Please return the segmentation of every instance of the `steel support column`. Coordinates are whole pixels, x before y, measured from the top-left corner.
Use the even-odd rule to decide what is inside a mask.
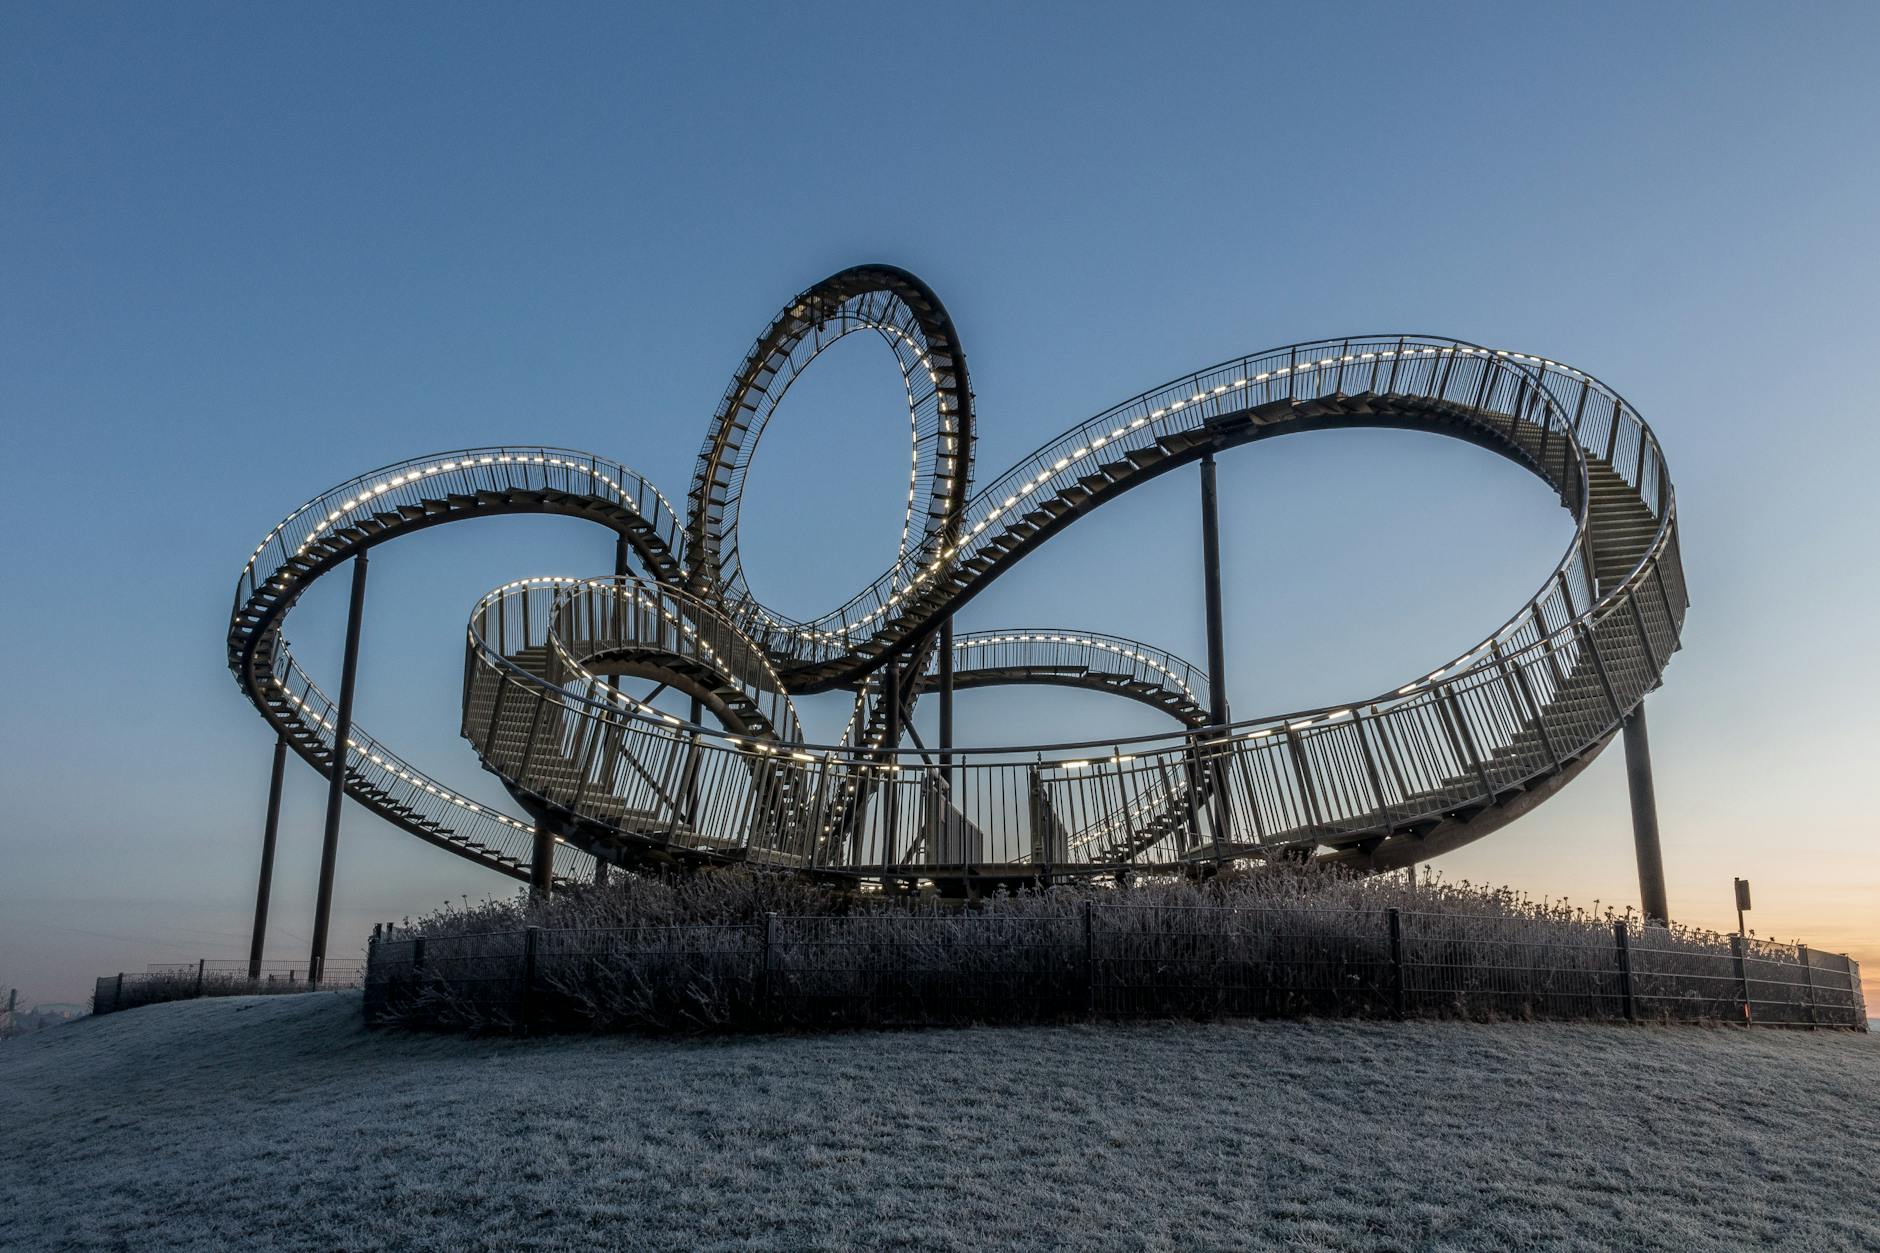
[[[288,745],[284,735],[279,735],[274,748],[264,828],[264,838],[251,940],[248,976],[251,981],[259,979],[265,944],[266,929],[281,802],[285,760]]]
[[[318,890],[309,964],[309,983],[317,985],[323,977],[342,804],[347,766],[368,560],[368,553],[362,550],[354,559],[345,643],[341,686],[336,716]]]
[[[556,842],[552,829],[544,822],[538,822],[533,838],[530,872],[530,896],[537,899],[546,899],[552,894],[553,870]]]
[[[1668,922],[1668,906],[1651,768],[1645,710],[1641,702],[1623,722],[1623,737],[1643,912],[1648,922],[1662,924]]]
[[[1211,451],[1200,462],[1204,570],[1209,682],[1209,711],[1211,725],[1218,727],[1227,723],[1225,654],[1215,458]]]
[[[898,758],[894,752],[902,735],[901,665],[898,659],[889,662],[884,671],[885,722],[883,735],[884,795],[882,841],[883,890],[891,890],[894,882],[889,869],[895,860],[899,820],[900,796]]]
[[[689,733],[691,747],[688,762],[686,801],[688,818],[696,833],[699,825],[700,809],[700,777],[702,766],[702,745],[700,732],[695,729]],[[704,713],[704,708],[700,697],[693,696],[689,705],[689,720],[694,728],[701,726]]]
[[[1200,469],[1209,695],[1209,720],[1212,727],[1219,728],[1228,723],[1217,487],[1215,458],[1210,450],[1201,460]],[[1229,821],[1231,808],[1226,791],[1227,778],[1221,755],[1226,747],[1217,745],[1210,765],[1215,857],[1219,864],[1223,839],[1230,839]]]
[[[613,622],[611,628],[616,638],[624,640],[627,636],[627,624],[629,613],[626,591],[630,570],[629,561],[630,547],[625,535],[617,535],[615,545],[614,576],[615,597],[613,605]],[[614,680],[616,686],[620,685],[622,676],[616,672]]]
[[[953,756],[951,751],[953,742],[954,653],[953,620],[950,614],[941,623],[939,640],[938,745],[943,776],[951,790]]]

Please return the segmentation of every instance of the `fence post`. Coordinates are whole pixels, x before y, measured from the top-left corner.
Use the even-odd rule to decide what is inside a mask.
[[[198,998],[202,997],[204,986],[204,973],[207,959],[199,958],[198,969],[196,977],[194,995]]]
[[[759,989],[759,1025],[769,1025],[773,1020],[772,966],[778,917],[775,911],[768,911],[765,916],[762,933],[762,947]]]
[[[1800,961],[1803,978],[1803,1008],[1808,1024],[1811,1028],[1817,1025],[1810,955],[1807,944],[1797,944],[1797,950]]]
[[[526,1035],[533,1016],[538,954],[540,927],[532,925],[526,929],[522,966],[522,979],[518,1017],[520,1030]]]
[[[1394,1018],[1402,1022],[1406,1015],[1406,994],[1402,939],[1401,910],[1397,907],[1390,907],[1387,911],[1390,961],[1392,973],[1393,1011]]]
[[[1094,1016],[1096,1008],[1096,993],[1094,939],[1094,909],[1092,900],[1085,898],[1082,903],[1082,925],[1084,956],[1085,1016]]]
[[[1731,936],[1731,947],[1734,973],[1738,988],[1743,1026],[1749,1026],[1752,1021],[1752,1012],[1746,962],[1746,946],[1744,937],[1740,935]]]
[[[1632,966],[1629,945],[1629,929],[1627,923],[1622,920],[1614,923],[1614,933],[1622,1006],[1625,1019],[1628,1023],[1636,1023],[1637,1017]]]

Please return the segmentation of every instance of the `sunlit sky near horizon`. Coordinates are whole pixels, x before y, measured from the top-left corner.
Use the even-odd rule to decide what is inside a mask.
[[[1649,707],[1673,916],[1732,928],[1731,877],[1754,881],[1756,931],[1856,954],[1880,990],[1880,820],[1868,794],[1880,728],[1874,560],[1880,320],[1878,11],[1871,7],[982,6],[949,13],[861,7],[87,6],[13,4],[0,16],[0,417],[7,433],[0,723],[0,979],[29,1002],[84,1000],[94,974],[246,953],[271,738],[226,671],[222,644],[235,574],[259,537],[299,502],[363,470],[413,455],[505,441],[555,443],[621,459],[682,499],[706,422],[749,343],[790,295],[847,264],[885,260],[932,283],[960,328],[978,400],[980,483],[1065,428],[1155,384],[1233,355],[1317,336],[1420,331],[1549,355],[1612,383],[1658,431],[1677,487],[1692,605],[1683,649]],[[1374,695],[1446,661],[1523,604],[1565,550],[1572,526],[1541,484],[1481,449],[1403,432],[1340,432],[1260,443],[1221,460],[1232,705],[1239,717]],[[906,423],[897,376],[879,344],[845,341],[802,379],[764,438],[743,510],[752,587],[786,612],[828,608],[891,560],[906,488]],[[505,801],[456,734],[464,617],[479,594],[516,576],[607,570],[610,539],[569,520],[498,519],[436,529],[374,552],[358,721],[467,795]],[[959,629],[1063,624],[1118,633],[1204,660],[1195,471],[1164,477],[1072,527],[970,605]],[[1435,864],[1442,874],[1621,908],[1638,900],[1622,763],[1615,749],[1535,814]],[[355,956],[372,924],[516,887],[349,808],[340,853],[332,959]],[[959,740],[1006,743],[1162,730],[1146,710],[1086,693],[963,694]],[[269,956],[306,957],[324,785],[290,762]],[[288,627],[299,657],[336,690],[344,579],[313,588]],[[811,735],[832,739],[844,711],[809,701]]]

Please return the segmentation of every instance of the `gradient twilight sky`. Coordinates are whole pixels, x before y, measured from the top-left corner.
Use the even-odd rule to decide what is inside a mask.
[[[850,263],[887,260],[929,280],[960,327],[979,401],[979,482],[1062,429],[1150,386],[1235,354],[1321,335],[1428,331],[1551,356],[1601,376],[1633,401],[1662,438],[1679,496],[1692,598],[1685,648],[1649,705],[1673,916],[1731,926],[1731,876],[1754,880],[1757,931],[1857,953],[1880,1006],[1880,820],[1872,795],[1880,733],[1873,469],[1880,456],[1880,160],[1880,10],[1872,6],[990,6],[953,11],[882,6],[86,6],[13,4],[0,9],[0,405],[6,433],[0,754],[0,978],[30,1001],[83,1000],[95,973],[246,952],[271,739],[226,672],[222,642],[235,574],[260,535],[301,500],[379,463],[482,443],[545,441],[619,457],[682,498],[706,421],[748,344],[792,293]],[[1233,708],[1240,717],[1372,695],[1447,661],[1522,604],[1565,549],[1571,525],[1541,484],[1479,449],[1415,434],[1347,432],[1260,443],[1221,462]],[[858,337],[827,354],[778,413],[750,479],[744,547],[753,587],[788,612],[824,609],[891,559],[906,465],[905,418],[889,355]],[[502,799],[455,733],[464,616],[483,590],[517,576],[606,570],[606,535],[568,521],[497,519],[438,529],[376,552],[357,710],[360,724],[471,795]],[[1194,471],[1162,478],[1055,539],[961,615],[960,628],[1067,624],[1138,637],[1204,659]],[[1536,814],[1436,864],[1444,873],[1587,903],[1637,901],[1622,764],[1616,749]],[[516,887],[352,810],[342,836],[332,955],[351,958],[373,923]],[[962,695],[963,744],[1160,730],[1145,710],[1084,693]],[[291,761],[269,955],[305,959],[324,784]],[[288,628],[303,661],[336,691],[344,579],[313,589]],[[828,702],[809,704],[812,734],[834,736]]]

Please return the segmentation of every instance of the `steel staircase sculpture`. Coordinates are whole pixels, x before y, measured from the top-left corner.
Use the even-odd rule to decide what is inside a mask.
[[[304,587],[358,552],[460,517],[547,512],[587,518],[613,530],[636,567],[593,578],[526,579],[495,590],[475,610],[468,635],[462,733],[530,816],[498,815],[419,773],[355,727],[347,747],[346,794],[417,836],[515,877],[586,877],[595,859],[621,865],[749,862],[835,878],[959,890],[1069,875],[1205,868],[1238,859],[1312,855],[1382,869],[1423,859],[1490,832],[1538,803],[1583,770],[1660,678],[1679,642],[1686,606],[1672,487],[1655,437],[1624,399],[1589,375],[1548,359],[1429,336],[1371,336],[1297,344],[1224,363],[1143,394],[1063,433],[976,492],[969,491],[975,424],[960,340],[937,296],[906,271],[874,265],[843,272],[799,295],[756,342],[709,427],[684,517],[632,470],[586,454],[543,448],[480,449],[398,463],[315,497],[267,535],[240,575],[228,636],[229,663],[245,693],[302,757],[325,773],[333,759],[333,704],[290,657],[281,624]],[[908,710],[941,683],[940,627],[984,588],[1068,524],[1150,480],[1211,455],[1286,434],[1345,427],[1409,428],[1466,440],[1506,457],[1545,480],[1576,520],[1574,539],[1536,594],[1498,629],[1451,661],[1391,691],[1342,705],[1211,726],[1207,677],[1191,664],[1141,643],[1065,628],[974,632],[952,640],[953,688],[1055,683],[1111,692],[1164,710],[1180,728],[1168,735],[1043,746],[901,746]],[[834,340],[865,329],[888,342],[905,379],[914,460],[897,562],[835,610],[798,621],[761,605],[744,582],[736,534],[743,483],[763,430],[794,380]],[[843,687],[858,694],[843,744],[807,745],[788,696]],[[697,699],[719,725],[689,724],[627,694],[622,678],[649,678]]]

